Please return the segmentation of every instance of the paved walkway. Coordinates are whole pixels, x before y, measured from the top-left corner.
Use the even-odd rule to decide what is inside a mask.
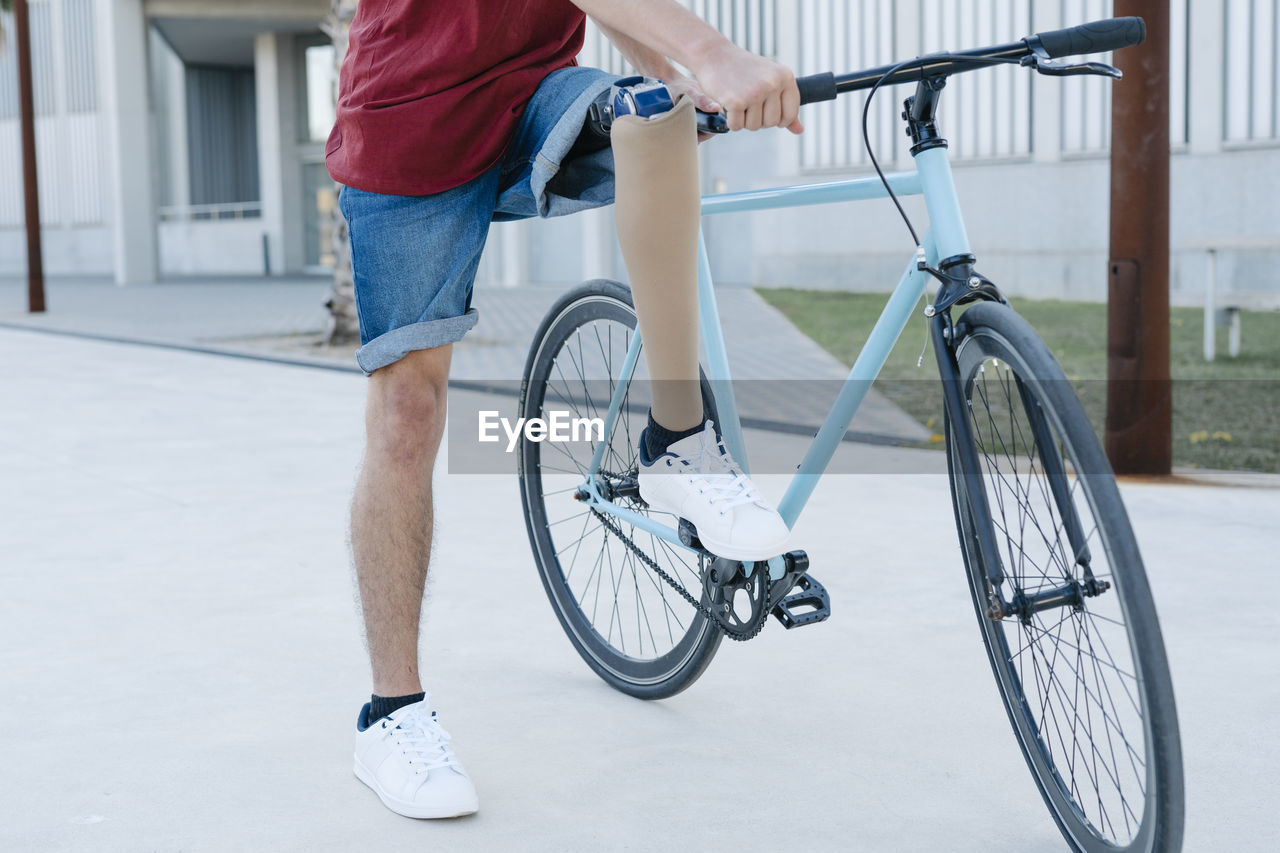
[[[0,322],[67,332],[179,344],[210,344],[227,339],[314,334],[326,327],[327,310],[323,306],[330,285],[327,279],[313,277],[293,279],[265,279],[180,280],[159,284],[118,287],[106,279],[50,279],[46,286],[47,313],[36,315],[25,314],[27,303],[25,280],[0,279]]]
[[[609,690],[577,657],[553,616],[532,565],[513,478],[437,474],[437,552],[423,644],[425,677],[481,792],[482,811],[472,819],[425,824],[392,816],[350,773],[353,723],[368,685],[346,558],[346,513],[361,444],[364,381],[356,375],[0,329],[0,524],[0,851],[345,851],[376,844],[391,850],[544,851],[691,850],[1059,852],[1064,847],[1022,762],[991,680],[960,569],[940,454],[846,443],[840,450],[896,473],[824,478],[795,534],[833,597],[833,617],[822,626],[786,633],[774,624],[747,646],[727,643],[700,682],[672,700],[645,704]],[[1280,745],[1274,717],[1280,698],[1280,575],[1274,569],[1280,490],[1128,483],[1123,490],[1151,572],[1177,689],[1186,765],[1189,851],[1271,851],[1280,832],[1276,776]],[[799,438],[774,434],[767,440],[798,453]],[[776,498],[783,481],[770,476],[761,487]]]
[[[252,280],[198,281],[118,288],[105,281],[50,281],[47,314],[25,315],[25,284],[0,280],[0,324],[86,335],[202,348],[356,369],[349,352],[315,348],[315,336],[327,326],[328,281],[314,278],[282,281]],[[721,288],[718,299],[735,380],[787,380],[750,383],[739,395],[743,418],[817,429],[848,370],[749,289]],[[452,377],[463,381],[518,384],[530,343],[539,322],[564,289],[545,287],[509,289],[485,287],[474,298],[481,315],[480,323],[456,349]],[[851,427],[852,434],[875,441],[926,442],[931,433],[873,389]]]

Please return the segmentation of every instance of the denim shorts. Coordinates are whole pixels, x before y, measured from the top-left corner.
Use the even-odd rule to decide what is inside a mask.
[[[366,374],[398,361],[410,352],[458,342],[478,322],[478,312],[470,305],[475,275],[491,222],[563,215],[612,203],[614,192],[612,151],[607,147],[576,145],[591,103],[618,78],[595,69],[572,66],[552,73],[543,80],[527,107],[503,160],[484,174],[454,189],[427,196],[393,196],[342,187],[339,206],[348,223],[362,347],[356,353],[357,362]]]

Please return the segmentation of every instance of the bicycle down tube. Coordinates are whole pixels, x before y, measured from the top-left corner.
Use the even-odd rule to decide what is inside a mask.
[[[926,273],[917,268],[918,258],[913,257],[859,354],[842,389],[794,475],[777,509],[788,526],[794,525],[848,429],[869,388],[910,319],[926,287]],[[887,175],[887,182],[898,196],[924,195],[933,226],[923,239],[925,260],[934,267],[940,259],[969,253],[968,241],[945,148],[922,152],[916,159],[917,171]],[[707,358],[708,377],[715,392],[720,418],[719,426],[729,452],[747,471],[749,463],[731,384],[731,375],[705,244],[699,239],[699,283],[700,331]],[[882,198],[888,194],[878,175],[862,178],[703,197],[703,215],[799,207]],[[670,543],[683,546],[675,529],[601,498],[593,480],[586,485],[592,506]],[[641,343],[638,329],[629,348],[606,416],[605,433],[609,435],[616,420],[628,380],[636,367]],[[599,468],[604,444],[593,459],[592,472]]]

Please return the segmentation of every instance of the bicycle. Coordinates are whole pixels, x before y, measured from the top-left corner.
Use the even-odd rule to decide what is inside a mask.
[[[1065,375],[1034,330],[1010,308],[997,286],[977,271],[937,121],[938,102],[950,75],[1009,62],[1051,75],[1095,74],[1118,78],[1119,70],[1096,62],[1069,64],[1063,58],[1139,45],[1146,38],[1144,21],[1128,17],[1035,35],[1011,44],[925,57],[842,76],[828,73],[800,79],[803,104],[870,89],[862,128],[877,176],[703,198],[703,215],[890,197],[916,238],[915,252],[777,509],[792,527],[932,278],[938,290],[924,311],[944,393],[944,438],[955,523],[981,634],[1010,723],[1044,801],[1072,849],[1147,851],[1181,848],[1184,802],[1180,741],[1168,665],[1143,565],[1111,469]],[[687,688],[706,669],[723,638],[750,640],[773,614],[789,629],[814,624],[830,615],[829,598],[799,550],[748,566],[707,554],[688,525],[648,509],[636,486],[638,432],[631,429],[647,412],[636,378],[642,346],[628,290],[616,282],[596,280],[561,298],[541,322],[525,367],[520,398],[521,417],[540,417],[553,405],[605,420],[604,438],[580,453],[528,439],[519,444],[520,485],[528,532],[543,585],[566,634],[588,665],[614,688],[641,698],[664,698]],[[747,462],[705,246],[700,243],[699,298],[707,367],[700,385],[728,449],[745,468]],[[871,100],[880,87],[916,83],[902,115],[911,137],[916,172],[885,175],[872,153],[866,125]],[[921,240],[898,201],[899,195],[924,195],[932,227]]]

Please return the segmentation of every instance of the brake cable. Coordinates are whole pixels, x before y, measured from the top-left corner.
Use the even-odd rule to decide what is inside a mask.
[[[864,145],[873,166],[911,235],[915,247],[918,251],[923,246],[914,226],[889,182],[874,152],[869,133],[869,113],[872,102],[876,94],[889,79],[900,71],[939,60],[970,63],[981,66],[992,66],[1001,64],[1022,65],[1021,59],[988,57],[978,57],[941,53],[919,57],[899,63],[885,72],[870,89],[864,105],[862,117],[862,126]]]

